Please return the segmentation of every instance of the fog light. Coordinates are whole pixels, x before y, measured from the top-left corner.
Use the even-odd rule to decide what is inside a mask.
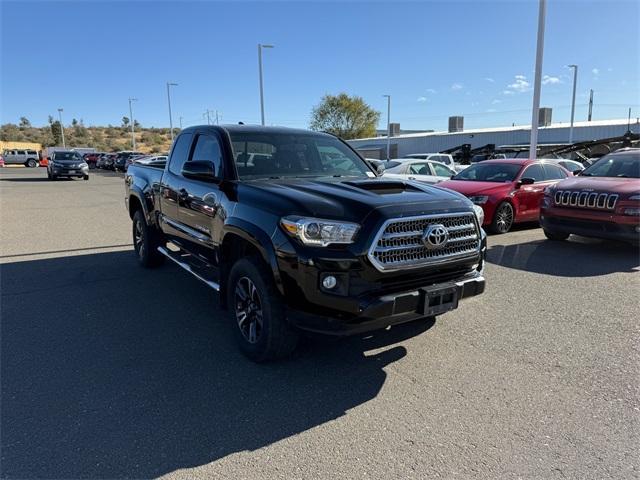
[[[327,275],[329,276],[324,277],[322,281],[322,284],[324,288],[328,289],[332,289],[337,285],[337,281],[335,277],[331,275]]]

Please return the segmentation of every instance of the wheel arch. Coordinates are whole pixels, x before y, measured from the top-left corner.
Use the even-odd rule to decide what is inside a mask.
[[[221,261],[220,275],[221,299],[224,303],[226,296],[226,279],[235,260],[255,253],[265,262],[272,274],[276,287],[280,293],[284,295],[284,289],[277,261],[276,253],[270,236],[263,230],[251,223],[236,218],[228,220],[224,227],[220,245]]]

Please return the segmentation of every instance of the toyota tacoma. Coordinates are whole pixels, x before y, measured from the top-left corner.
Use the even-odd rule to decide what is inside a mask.
[[[347,143],[329,134],[284,128],[237,125],[229,126],[201,126],[184,129],[175,140],[167,161],[131,165],[125,176],[125,202],[131,219],[134,248],[140,265],[147,267],[159,266],[166,257],[220,293],[220,305],[228,310],[241,351],[256,362],[287,356],[295,348],[301,331],[340,335],[357,334],[444,313],[457,308],[459,300],[484,292],[483,266],[486,249],[482,209],[457,192],[413,182],[381,177]]]

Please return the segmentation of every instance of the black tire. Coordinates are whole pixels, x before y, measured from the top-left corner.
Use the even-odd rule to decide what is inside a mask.
[[[34,159],[28,159],[26,163],[26,166],[30,168],[34,168],[38,166],[38,162]]]
[[[156,267],[164,263],[165,256],[158,252],[157,248],[163,245],[161,233],[155,229],[147,225],[143,210],[137,210],[134,215],[132,225],[132,230],[134,249],[140,265],[146,268],[151,268]]]
[[[567,233],[553,232],[543,229],[543,232],[547,239],[555,241],[562,241],[566,240],[569,236],[570,234]]]
[[[84,175],[83,178],[83,180],[88,181],[89,179],[89,175]]]
[[[240,258],[232,267],[228,281],[227,295],[230,317],[238,344],[242,352],[250,359],[255,362],[263,362],[287,357],[293,353],[299,341],[299,333],[291,327],[286,318],[286,307],[283,299],[275,284],[271,273],[261,258],[257,257]],[[251,290],[251,285],[256,288]],[[253,310],[249,307],[254,306]]]
[[[497,206],[491,223],[490,228],[493,233],[500,234],[507,233],[513,225],[515,218],[513,206],[508,201],[503,201]]]

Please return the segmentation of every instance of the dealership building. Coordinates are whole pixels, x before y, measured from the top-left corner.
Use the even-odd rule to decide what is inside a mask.
[[[450,117],[448,131],[439,131],[411,133],[402,133],[398,124],[392,124],[390,142],[390,158],[396,158],[411,154],[441,152],[465,144],[470,144],[472,149],[493,143],[496,147],[520,145],[528,145],[532,126],[528,125],[464,130],[462,117]],[[629,129],[634,133],[640,133],[640,127],[636,118],[630,125],[627,119],[574,122],[573,142],[581,142],[623,136]],[[538,136],[538,144],[569,144],[570,123],[551,123],[549,114],[549,122],[542,118]],[[348,141],[352,146],[367,158],[386,158],[387,136],[358,139]],[[401,132],[394,136],[394,131]]]

